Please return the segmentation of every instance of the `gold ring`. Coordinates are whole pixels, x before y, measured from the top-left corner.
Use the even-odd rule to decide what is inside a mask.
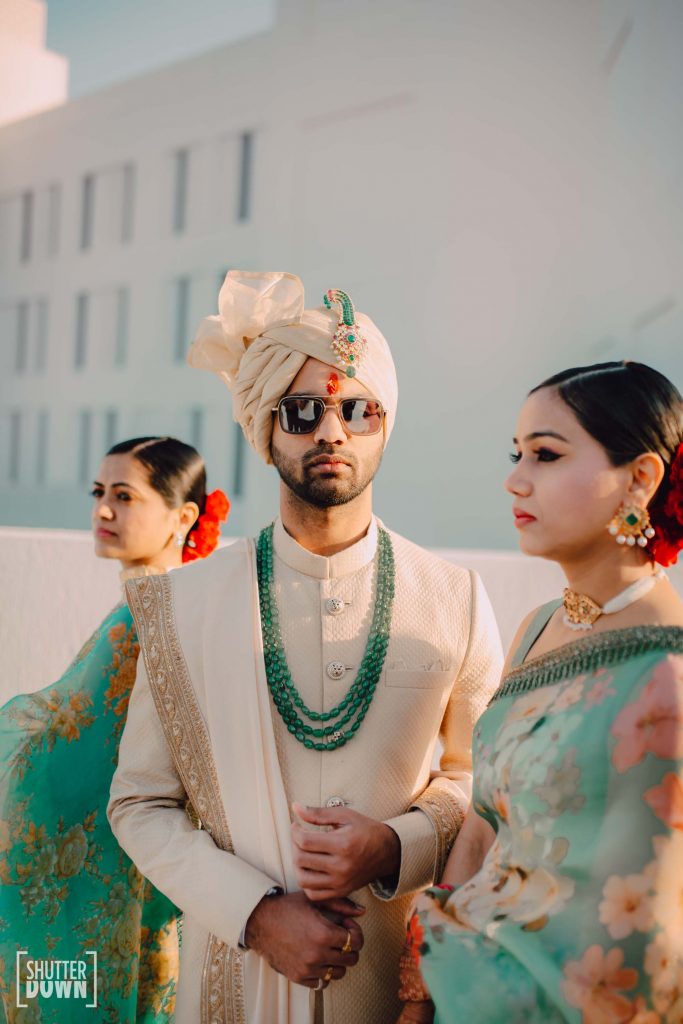
[[[333,974],[333,967],[329,966],[323,978],[324,983],[328,983],[332,980]]]
[[[342,953],[347,953],[351,951],[352,947],[352,936],[350,930],[347,930],[347,938],[344,945],[341,949]]]

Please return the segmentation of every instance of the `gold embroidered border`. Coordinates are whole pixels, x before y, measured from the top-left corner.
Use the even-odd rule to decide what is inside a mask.
[[[205,955],[201,1001],[201,1024],[226,1024],[226,1022],[246,1022],[243,985],[243,973],[242,956],[238,951],[228,946],[215,936],[211,935]]]
[[[425,791],[413,804],[427,815],[434,826],[437,845],[435,871],[435,883],[441,879],[448,856],[464,820],[464,810],[453,795],[447,778],[435,778]]]
[[[503,697],[513,696],[562,681],[580,673],[592,671],[600,667],[610,667],[653,650],[676,654],[683,653],[683,628],[676,626],[658,626],[646,625],[606,631],[565,644],[538,657],[525,662],[508,672],[491,698],[488,705]]]
[[[220,795],[218,780],[205,723],[197,703],[178,636],[173,607],[172,584],[168,574],[129,580],[125,586],[129,604],[134,617],[152,693],[168,744],[172,752],[179,776],[202,826],[221,850],[235,852]],[[245,1024],[242,955],[211,934],[207,947],[201,989],[201,1024]]]

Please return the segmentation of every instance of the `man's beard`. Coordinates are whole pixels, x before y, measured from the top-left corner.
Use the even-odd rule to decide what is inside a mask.
[[[346,452],[342,457],[334,445],[321,445],[305,453],[303,458],[294,460],[286,455],[273,444],[271,448],[272,460],[284,484],[300,499],[313,507],[322,509],[347,504],[362,494],[372,481],[378,470],[382,459],[383,449],[379,450],[375,458],[370,463],[360,466],[356,457]],[[343,458],[350,468],[350,472],[344,471],[344,477],[311,473],[313,460],[324,455]]]

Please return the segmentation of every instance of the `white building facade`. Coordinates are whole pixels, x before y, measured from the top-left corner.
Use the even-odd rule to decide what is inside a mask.
[[[82,527],[88,524],[88,491],[102,453],[117,440],[144,434],[174,434],[198,446],[207,459],[211,486],[224,486],[234,503],[228,533],[255,532],[277,509],[277,479],[244,444],[231,416],[230,397],[217,379],[185,366],[185,355],[199,319],[215,310],[219,284],[228,268],[286,270],[304,278],[308,305],[318,305],[327,287],[343,288],[383,329],[396,355],[401,393],[397,425],[377,482],[377,509],[391,526],[430,546],[510,547],[516,543],[502,484],[518,407],[531,386],[565,366],[626,357],[651,362],[683,386],[683,141],[681,137],[683,6],[609,0],[486,0],[283,0],[273,30],[0,128],[0,523],[22,526]]]
[[[47,26],[47,8],[44,0],[2,0],[0,7],[0,127],[62,104],[67,100],[68,62],[62,55],[49,51],[46,46]]]

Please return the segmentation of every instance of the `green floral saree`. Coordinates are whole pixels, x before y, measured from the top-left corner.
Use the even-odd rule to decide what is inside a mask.
[[[410,928],[412,948],[434,1002],[437,1024],[683,1024],[683,628],[641,627],[595,634],[511,670],[474,730],[474,806],[497,832],[480,872],[454,891],[436,886],[420,897]]]
[[[172,1021],[178,966],[177,909],[142,876],[116,842],[106,819],[106,808],[129,698],[135,679],[138,645],[129,609],[122,603],[111,612],[57,683],[35,694],[15,696],[0,712],[0,991],[8,1024],[40,1021],[49,1024],[88,1022],[167,1024]],[[84,999],[37,996],[26,1001],[25,959],[67,961],[83,959],[86,950],[97,950],[97,1009],[88,1009]]]

